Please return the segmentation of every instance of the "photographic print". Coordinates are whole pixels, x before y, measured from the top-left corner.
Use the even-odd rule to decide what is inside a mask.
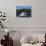
[[[32,15],[32,6],[16,6],[16,16],[19,17],[31,17]]]

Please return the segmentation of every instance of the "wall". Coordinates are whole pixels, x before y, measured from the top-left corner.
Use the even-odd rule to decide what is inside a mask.
[[[46,5],[46,0],[42,1],[44,0],[0,0],[0,9],[5,12],[6,12],[7,17],[8,21],[9,22],[5,23],[5,26],[8,27],[9,30],[9,28],[14,30],[15,31],[21,31],[20,34],[21,32],[20,36],[21,38],[21,35],[24,35],[25,33],[22,32],[25,31],[26,31],[26,35],[28,32],[33,31],[46,31],[46,7],[45,3]],[[32,18],[17,18],[16,15],[16,5],[32,5]],[[15,36],[18,38],[17,35]],[[18,28],[17,29],[17,27],[18,27]],[[22,34],[22,33],[23,33],[24,34]],[[19,39],[17,39],[17,40],[18,40]],[[45,33],[46,33],[46,32],[45,32]]]
[[[46,5],[46,0],[42,1],[44,0],[0,0],[0,8],[1,10],[6,12],[7,18],[9,22],[7,22],[6,26],[9,27],[46,27],[46,7],[45,3]],[[16,5],[31,5],[32,7],[32,18],[17,18],[16,15]]]

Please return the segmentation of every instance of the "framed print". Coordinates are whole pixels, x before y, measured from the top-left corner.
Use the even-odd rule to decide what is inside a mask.
[[[16,6],[16,17],[31,17],[32,15],[32,6]]]

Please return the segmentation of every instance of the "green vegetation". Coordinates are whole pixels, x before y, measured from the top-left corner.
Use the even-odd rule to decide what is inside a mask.
[[[16,9],[16,12],[31,12],[31,9]]]

